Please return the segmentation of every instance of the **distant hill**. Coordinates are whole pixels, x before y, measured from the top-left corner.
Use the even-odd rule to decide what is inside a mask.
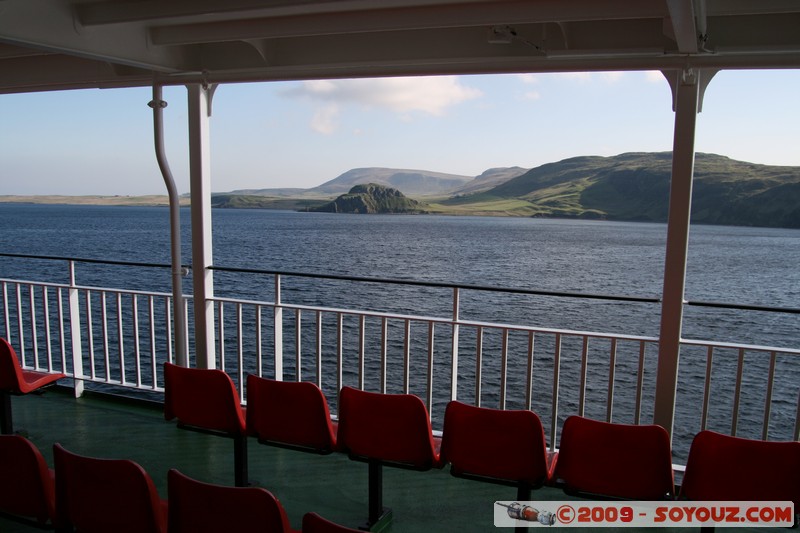
[[[409,214],[421,212],[420,203],[403,195],[399,190],[392,188],[370,183],[357,185],[351,188],[349,192],[340,196],[333,201],[318,207],[308,209],[309,211],[343,213],[367,214],[390,213],[394,214],[401,213]]]
[[[529,170],[521,167],[502,167],[489,169],[484,172],[456,190],[452,191],[452,196],[458,196],[468,194],[473,194],[489,190],[509,180],[525,173]]]
[[[211,197],[211,208],[251,209],[265,209],[298,210],[304,210],[321,205],[325,201],[306,198],[271,196],[259,194],[219,193],[214,193]]]
[[[613,220],[664,222],[667,218],[671,169],[671,152],[658,153],[627,153],[612,157],[585,156],[573,158],[540,166],[484,192],[452,198],[441,204],[448,209],[458,208],[469,212],[470,207],[479,206],[483,210],[492,205],[506,205],[513,200],[514,214],[547,217],[599,218]],[[692,222],[706,224],[766,226],[800,228],[800,167],[769,166],[737,161],[720,155],[697,153],[693,191]]]
[[[407,170],[384,168],[357,168],[346,172],[334,179],[306,191],[316,195],[337,195],[347,193],[353,186],[361,184],[376,184],[397,189],[407,196],[421,196],[444,195],[462,186],[473,179],[473,177],[418,170]]]

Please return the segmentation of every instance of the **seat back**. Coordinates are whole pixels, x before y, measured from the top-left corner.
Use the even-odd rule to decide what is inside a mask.
[[[254,375],[249,375],[247,379],[247,398],[246,421],[248,435],[257,437],[261,443],[282,445],[322,453],[329,453],[335,450],[336,439],[327,401],[323,393],[315,384],[307,382],[286,382],[262,378]]]
[[[164,408],[165,420],[171,420],[177,418],[179,422],[188,426],[221,432],[233,435],[243,435],[245,431],[245,420],[238,394],[231,378],[224,371],[213,369],[186,368],[166,362],[164,366],[165,401]]]
[[[304,515],[302,522],[302,533],[357,533],[361,530],[354,529],[337,524],[322,517],[319,514],[311,512]]]
[[[59,444],[55,444],[53,449],[56,475],[56,507],[59,523],[70,524],[82,533],[166,533],[167,513],[165,504],[161,501],[151,478],[139,464],[125,459],[104,459],[82,456],[69,452]]]
[[[540,419],[534,412],[527,410],[504,410],[476,407],[457,401],[451,401],[446,408],[443,428],[441,461],[451,465],[451,473],[457,476],[486,478],[490,480],[512,484],[525,483],[532,487],[539,487],[548,480],[548,456],[544,432]]]
[[[55,500],[53,471],[49,469],[39,449],[24,437],[17,435],[0,435],[0,496],[0,511],[23,517],[31,518],[41,524],[55,523]]]
[[[10,345],[6,339],[0,337],[0,390],[7,390],[13,392],[28,392],[23,390],[24,386],[24,381],[22,375],[22,368],[14,348]]]
[[[339,420],[337,442],[340,450],[349,453],[353,458],[376,459],[388,464],[424,470],[438,465],[438,455],[434,442],[427,410],[423,402],[417,396],[409,394],[388,394],[368,392],[349,387],[342,387],[339,399]]]
[[[693,500],[764,501],[793,501],[796,512],[800,506],[800,442],[772,442],[739,438],[706,430],[698,433],[692,442],[681,487],[681,497]]]
[[[656,425],[635,425],[601,422],[578,416],[571,416],[564,422],[553,479],[558,483],[563,483],[565,491],[570,492],[624,499],[656,500],[670,498],[674,495],[674,487],[670,439],[665,429]]]
[[[232,487],[200,482],[173,469],[168,472],[169,523],[169,533],[216,533],[228,531],[240,533],[279,533],[292,531],[283,507],[274,495],[265,489],[257,487]]]

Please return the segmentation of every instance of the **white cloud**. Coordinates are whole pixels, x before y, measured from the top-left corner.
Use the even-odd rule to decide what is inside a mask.
[[[342,105],[353,104],[369,108],[385,109],[399,114],[402,120],[408,120],[411,113],[417,112],[442,117],[448,108],[466,101],[482,96],[481,91],[461,84],[456,76],[442,76],[440,77],[410,77],[392,78],[307,81],[283,92],[285,96],[297,98],[306,98],[326,105],[316,111],[312,125],[315,130],[324,133],[331,133],[335,127],[335,119],[338,115]]]
[[[311,128],[316,132],[327,135],[331,134],[336,130],[337,126],[336,119],[339,114],[339,106],[334,103],[320,107],[320,108],[316,110],[311,122]]]

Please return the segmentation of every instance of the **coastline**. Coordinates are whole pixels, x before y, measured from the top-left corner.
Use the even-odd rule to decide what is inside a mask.
[[[169,206],[169,200],[167,195],[128,196],[126,195],[104,196],[97,195],[87,196],[48,195],[0,195],[0,203],[54,204],[73,205],[95,205],[118,206]],[[185,206],[190,205],[190,200],[187,196],[180,199],[180,205]]]

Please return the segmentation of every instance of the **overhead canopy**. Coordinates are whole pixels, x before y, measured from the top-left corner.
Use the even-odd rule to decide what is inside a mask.
[[[717,70],[731,68],[800,68],[800,2],[793,0],[175,0],[0,0],[0,93],[99,87],[122,87],[158,84],[213,83],[317,78],[404,75],[608,70],[679,69],[689,66]]]

